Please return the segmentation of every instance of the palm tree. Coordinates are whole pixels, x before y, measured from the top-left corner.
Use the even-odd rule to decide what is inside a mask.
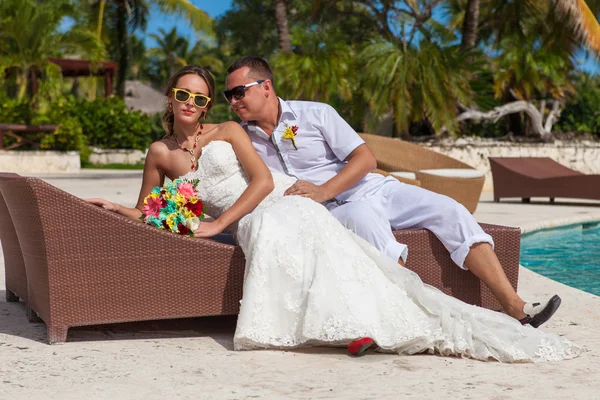
[[[0,22],[0,30],[2,37],[0,44],[0,72],[10,68],[16,75],[18,89],[17,95],[20,100],[26,95],[29,80],[36,82],[37,75],[41,73],[42,81],[41,91],[55,93],[58,89],[57,84],[61,79],[60,67],[48,61],[48,57],[57,57],[66,53],[83,55],[94,61],[98,61],[104,56],[104,47],[91,31],[75,27],[65,32],[61,32],[61,23],[66,16],[75,16],[76,10],[69,0],[57,0],[50,2],[39,2],[32,0],[3,0],[0,4],[0,14],[3,18]]]
[[[363,79],[361,86],[365,92],[374,116],[382,116],[388,113],[392,114],[398,133],[406,132],[412,122],[428,120],[435,132],[446,130],[453,134],[457,128],[456,118],[457,112],[455,104],[459,103],[467,105],[473,102],[473,93],[470,87],[469,77],[474,65],[463,62],[467,54],[457,46],[441,47],[429,42],[421,42],[419,48],[410,47],[405,50],[396,44],[388,41],[380,41],[369,45],[360,54],[358,63]]]
[[[162,13],[178,15],[189,21],[195,30],[212,36],[213,30],[213,20],[203,11],[194,5],[188,0],[92,0],[90,8],[90,0],[79,0],[82,6],[91,11],[87,22],[96,26],[97,32],[108,31],[111,36],[112,45],[118,58],[119,66],[117,77],[116,91],[120,96],[124,95],[125,82],[130,66],[130,34],[138,28],[145,29],[147,16],[151,5],[157,5]],[[100,24],[104,25],[105,30]]]
[[[572,25],[573,25],[577,34],[581,37],[588,48],[597,54],[600,54],[600,25],[597,18],[588,5],[584,0],[561,0],[557,1],[557,9],[569,17]],[[593,4],[595,5],[594,9],[597,11],[598,7],[598,4]],[[593,0],[588,3],[597,3],[598,2]]]
[[[284,0],[275,0],[275,15],[279,41],[279,51],[283,53],[292,53],[292,47],[288,24],[286,1]]]
[[[224,69],[223,61],[220,59],[216,48],[209,45],[202,41],[197,41],[192,47],[186,38],[178,35],[174,27],[171,31],[167,32],[162,29],[159,29],[160,36],[155,34],[150,35],[157,43],[158,47],[152,48],[146,52],[148,65],[151,69],[150,78],[155,85],[159,86],[175,73],[176,69],[189,64],[195,64],[204,66],[214,72],[221,73]]]
[[[148,56],[146,48],[144,42],[136,35],[132,35],[130,38],[131,60],[131,64],[130,73],[128,78],[137,80],[144,76],[148,62]]]
[[[179,67],[182,67],[189,64],[194,64],[202,66],[215,73],[222,73],[225,69],[224,64],[220,56],[218,48],[211,46],[203,41],[199,40],[192,46],[185,48],[179,53],[179,57],[177,63]]]
[[[568,17],[568,23],[575,28],[575,32],[583,41],[587,48],[596,53],[600,53],[600,25],[597,18],[588,5],[585,0],[558,0],[551,2],[543,0],[522,0],[517,2],[510,0],[451,0],[449,6],[454,11],[452,20],[456,24],[462,22],[462,46],[467,47],[473,47],[478,41],[478,27],[480,23],[480,11],[481,5],[488,10],[488,17],[485,21],[494,21],[497,28],[499,23],[505,26],[508,30],[518,28],[522,20],[532,15],[543,13],[549,7],[558,9],[563,15]],[[597,0],[588,0],[596,11],[598,8]],[[553,28],[563,29],[567,23]]]
[[[354,77],[353,58],[354,51],[351,47],[341,43],[325,43],[318,41],[309,42],[310,39],[305,39],[302,53],[297,54],[280,52],[271,57],[271,63],[277,75],[276,84],[279,92],[290,98],[298,98],[307,100],[328,102],[333,94],[343,99],[350,99],[352,95],[352,89],[355,83]]]
[[[479,18],[480,0],[467,0],[462,32],[462,41],[461,45],[465,48],[469,48],[474,47],[477,42],[477,37]]]
[[[165,73],[162,74],[165,79],[173,75],[177,66],[186,63],[180,58],[180,54],[186,51],[189,45],[188,40],[178,35],[176,28],[172,28],[171,31],[167,32],[160,28],[159,31],[160,35],[152,34],[149,36],[157,42],[158,47],[149,49],[148,51],[148,55],[155,57],[160,65],[159,69]]]

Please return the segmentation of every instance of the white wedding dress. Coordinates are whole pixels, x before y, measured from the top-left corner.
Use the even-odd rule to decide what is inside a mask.
[[[361,337],[372,337],[381,350],[406,354],[426,352],[506,362],[556,361],[575,357],[582,352],[582,348],[563,338],[526,326],[507,315],[463,303],[422,282],[415,273],[398,265],[396,261],[381,255],[379,251],[340,224],[325,207],[311,200],[297,196],[282,196],[284,192],[296,179],[274,172],[275,189],[253,212],[243,217],[234,228],[237,240],[246,257],[245,277],[242,300],[234,340],[235,350],[266,348],[286,349],[307,346],[339,346]],[[234,203],[248,186],[248,180],[230,144],[223,141],[213,141],[204,148],[199,161],[199,169],[182,177],[200,179],[198,186],[207,214],[217,217]]]

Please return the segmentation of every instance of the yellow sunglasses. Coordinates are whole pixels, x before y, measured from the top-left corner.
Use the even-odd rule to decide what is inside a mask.
[[[187,102],[192,96],[194,105],[200,108],[204,108],[208,105],[211,100],[212,99],[202,94],[194,94],[182,89],[177,88],[173,88],[174,97],[176,101],[183,103]]]

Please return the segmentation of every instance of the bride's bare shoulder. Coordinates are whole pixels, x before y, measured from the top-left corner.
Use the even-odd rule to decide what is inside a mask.
[[[166,138],[153,142],[150,146],[148,150],[148,156],[159,157],[166,156],[173,147],[173,140]]]
[[[218,124],[214,124],[211,126],[206,125],[206,133],[212,133],[217,139],[217,137],[222,140],[225,140],[230,137],[230,135],[237,133],[244,132],[244,131],[240,124],[234,121],[228,121]]]

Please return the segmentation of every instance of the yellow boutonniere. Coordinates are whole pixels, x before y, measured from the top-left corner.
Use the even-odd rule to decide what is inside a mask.
[[[297,147],[295,141],[295,137],[298,130],[298,126],[295,125],[291,126],[286,125],[282,137],[284,139],[290,139],[295,149],[297,150]]]

